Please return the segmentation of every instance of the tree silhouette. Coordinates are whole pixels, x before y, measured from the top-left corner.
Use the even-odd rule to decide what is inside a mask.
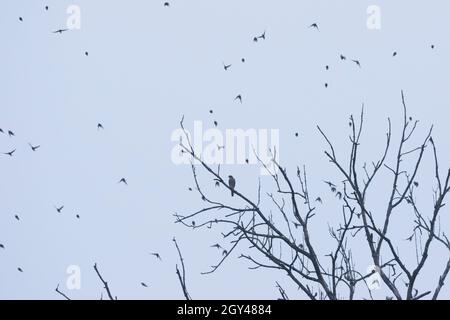
[[[417,283],[426,263],[430,261],[430,248],[433,242],[450,251],[450,241],[440,228],[439,217],[445,204],[445,199],[450,190],[450,168],[442,175],[440,171],[436,145],[432,137],[432,126],[419,145],[410,146],[419,124],[408,116],[404,95],[402,91],[403,121],[400,140],[397,147],[393,147],[392,124],[389,118],[385,146],[380,158],[368,164],[358,159],[364,120],[364,108],[358,120],[351,116],[348,125],[350,129],[350,155],[345,159],[339,158],[331,140],[322,128],[316,127],[328,146],[324,154],[342,178],[340,183],[325,182],[340,203],[336,209],[342,216],[340,223],[334,227],[328,226],[329,233],[335,244],[333,248],[327,248],[328,255],[324,257],[318,253],[317,239],[312,239],[310,223],[319,213],[317,207],[323,200],[310,195],[306,167],[297,167],[295,176],[288,174],[288,170],[275,160],[276,150],[270,150],[273,156],[271,161],[277,170],[273,172],[269,170],[269,164],[258,161],[271,173],[272,191],[263,192],[261,182],[257,186],[256,200],[235,187],[233,203],[214,199],[202,184],[197,171],[201,170],[202,174],[219,186],[225,188],[228,195],[231,190],[226,175],[221,176],[220,165],[215,168],[203,161],[201,155],[197,153],[184,126],[184,116],[180,123],[184,135],[180,141],[181,150],[190,157],[195,188],[206,206],[188,215],[175,214],[176,222],[193,229],[220,227],[223,238],[229,242],[231,248],[223,251],[223,257],[207,273],[215,272],[243,242],[248,245],[250,254],[240,254],[239,258],[250,261],[253,269],[276,269],[281,271],[310,299],[355,299],[367,292],[372,299],[369,280],[373,274],[358,270],[354,258],[354,242],[363,240],[370,254],[375,269],[390,292],[386,299],[403,299],[414,300],[424,298],[437,299],[450,269],[450,257],[435,284],[423,291],[419,290]],[[416,255],[416,262],[412,268],[402,257],[392,236],[392,216],[399,211],[411,213],[413,226],[409,240]],[[433,205],[426,213],[417,202],[416,195],[419,184],[416,180],[426,151],[431,152],[434,162],[434,176]],[[388,195],[385,211],[372,211],[367,199],[370,193],[379,201],[387,191]],[[378,189],[372,188],[374,180],[382,173],[389,175],[389,188]],[[287,299],[286,291],[277,283],[282,299]],[[395,158],[393,166],[388,159],[391,154]],[[271,207],[262,200],[264,196],[271,202]],[[236,206],[235,197],[239,199],[240,206]],[[355,296],[357,291],[362,288],[362,292]]]

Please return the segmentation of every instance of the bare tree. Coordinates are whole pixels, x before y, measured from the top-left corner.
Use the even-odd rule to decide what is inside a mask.
[[[333,248],[327,248],[329,254],[324,257],[318,253],[320,249],[312,238],[309,224],[318,213],[317,205],[323,201],[320,197],[313,197],[309,191],[306,169],[298,166],[294,177],[289,175],[287,169],[280,165],[273,156],[272,163],[277,170],[270,171],[269,164],[259,161],[271,174],[272,192],[264,192],[271,205],[264,204],[261,181],[257,187],[256,196],[247,195],[228,183],[220,171],[220,165],[215,168],[205,162],[194,148],[182,119],[180,123],[184,135],[180,140],[181,152],[189,156],[196,189],[206,206],[188,215],[175,214],[176,222],[193,229],[219,227],[227,231],[221,234],[231,247],[223,252],[223,257],[207,273],[215,272],[241,244],[250,245],[249,254],[239,254],[240,258],[250,261],[253,269],[265,268],[283,271],[309,299],[355,299],[356,290],[361,288],[372,297],[372,293],[367,282],[371,275],[357,270],[351,245],[357,237],[365,242],[376,270],[391,294],[387,299],[420,299],[426,297],[437,299],[450,269],[450,257],[436,284],[424,291],[419,291],[417,281],[430,257],[429,252],[432,243],[441,244],[446,251],[450,250],[450,242],[439,226],[439,217],[450,189],[450,168],[443,176],[440,171],[436,145],[432,137],[432,127],[417,146],[409,146],[419,124],[408,115],[404,96],[402,91],[403,119],[400,142],[393,148],[392,125],[389,118],[384,150],[376,161],[360,163],[359,156],[364,120],[364,107],[358,120],[351,116],[349,121],[350,133],[350,155],[345,159],[339,158],[331,140],[321,128],[317,127],[328,146],[325,155],[341,176],[342,183],[325,182],[339,202],[338,212],[342,215],[341,221],[335,228],[329,226],[329,233],[335,244]],[[412,268],[400,254],[390,232],[393,228],[391,218],[398,211],[409,211],[414,226],[408,239],[416,253],[417,261]],[[420,209],[416,199],[416,191],[420,184],[416,181],[426,150],[430,150],[434,160],[434,175],[433,207],[426,210]],[[371,188],[375,179],[382,173],[389,175],[388,198],[385,212],[373,212],[367,200],[369,193],[373,193],[379,202],[386,191]],[[212,198],[200,182],[198,170],[202,170],[208,181],[233,192],[236,198],[230,203]],[[285,291],[277,282],[277,287],[283,299],[288,299]],[[387,162],[391,154],[396,157],[392,165]],[[237,206],[236,197],[242,205]],[[405,286],[398,286],[401,280]]]

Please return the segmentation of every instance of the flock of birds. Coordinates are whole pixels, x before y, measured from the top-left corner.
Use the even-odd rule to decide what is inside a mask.
[[[344,61],[350,61],[355,64],[356,67],[363,68],[361,63],[357,58],[349,59],[343,54],[339,54],[339,60]],[[256,43],[262,41],[266,41],[268,37],[265,29],[260,35],[254,36],[252,40]],[[0,135],[4,135],[12,139],[16,138],[13,130],[0,128]],[[234,177],[230,175],[228,181],[231,191],[231,196],[234,196],[234,189],[236,185],[236,181]],[[13,158],[17,152],[17,148],[13,148],[15,149],[2,151],[2,154],[7,157]],[[32,152],[37,152],[41,150],[41,145],[39,145],[28,143],[29,150]],[[245,101],[241,92],[235,96],[234,101],[241,104]],[[68,28],[60,28],[51,32],[60,35],[70,31]],[[314,22],[307,27],[315,31],[320,32],[320,28],[318,23]],[[222,250],[223,255],[227,255],[227,250],[223,248],[220,244],[216,243],[210,247]],[[231,72],[233,65],[223,62],[222,65],[225,72]],[[128,187],[128,182],[126,178],[122,176],[117,183]],[[64,210],[64,205],[53,206],[58,214],[62,214]],[[161,255],[156,252],[149,253],[161,262],[162,260]],[[98,131],[105,129],[102,123],[98,123],[97,126]],[[0,250],[6,250],[6,245],[0,242]],[[21,220],[19,215],[15,213],[14,219],[20,222]],[[171,6],[169,2],[164,2],[162,6],[167,7]],[[18,18],[20,23],[24,22],[24,18],[21,16]],[[325,182],[333,189],[335,186],[330,182]],[[17,271],[22,273],[24,271],[21,267],[17,267]],[[395,50],[391,56],[395,58],[398,54]],[[241,58],[240,63],[246,63],[246,58]],[[141,282],[142,287],[149,287],[145,282]],[[49,6],[45,6],[44,8],[45,12],[50,10]],[[85,50],[84,54],[87,58],[89,56],[89,52]],[[217,120],[213,121],[215,127],[219,126]],[[330,66],[325,64],[325,70],[330,70]],[[80,220],[80,215],[76,213],[75,217]],[[317,198],[316,201],[321,203],[322,202],[321,198]],[[324,83],[325,88],[329,87],[329,83]],[[299,137],[299,133],[295,131],[295,137]],[[226,147],[224,146],[218,146],[219,150]],[[208,113],[212,114],[215,112],[211,109]],[[192,226],[195,227],[195,221],[192,221]],[[431,49],[435,49],[435,45],[431,45]],[[193,191],[191,187],[189,191]]]

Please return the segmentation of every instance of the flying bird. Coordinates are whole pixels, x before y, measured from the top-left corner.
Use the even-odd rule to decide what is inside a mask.
[[[56,34],[57,33],[62,34],[62,33],[67,31],[70,29],[59,29],[52,32]]]
[[[10,138],[11,137],[15,136],[14,132],[10,130],[8,130],[8,134]]]
[[[164,5],[165,7],[169,7],[170,5],[170,3],[169,2],[165,2]]]
[[[23,18],[21,17],[19,17],[19,21],[23,22]]]
[[[59,213],[61,213],[64,207],[65,206],[57,207],[55,206],[56,211]]]
[[[359,61],[357,60],[352,60],[360,69],[361,67],[361,65]]]
[[[125,178],[121,178],[123,179],[120,179],[118,183],[122,183],[126,185],[128,185],[127,180]]]
[[[265,31],[258,37],[257,38],[257,39],[261,39],[265,40],[266,38],[266,31]]]
[[[242,97],[240,94],[236,96],[234,100],[236,101],[237,100],[241,101],[239,102],[242,103]]]
[[[340,58],[340,59],[344,61],[344,60],[348,59],[343,55],[341,53]]]
[[[12,157],[13,155],[16,151],[16,149],[13,150],[9,152],[4,153],[4,155],[8,155],[8,156]]]
[[[0,247],[1,249],[5,249],[5,246],[4,245],[0,243]]]
[[[233,198],[234,194],[234,191],[236,184],[235,178],[233,176],[229,175],[228,178],[229,178],[228,183],[231,190],[231,195]]]
[[[49,10],[49,6],[45,6],[45,10],[48,11]]]
[[[20,217],[16,214],[14,217],[17,221],[20,221]]]
[[[148,287],[146,283],[142,282],[141,281],[141,286],[148,288],[146,287]]]
[[[97,124],[97,129],[100,130],[100,129],[104,130],[104,128],[102,124],[100,123]]]
[[[319,31],[319,27],[318,27],[317,23],[314,23],[310,25],[310,28],[314,28],[318,30],[316,31]]]
[[[227,65],[224,63],[223,62],[223,67],[226,72],[232,65],[231,64]]]
[[[154,256],[158,259],[162,261],[162,259],[159,253],[149,253]]]
[[[29,145],[33,152],[34,152],[41,147],[40,145],[34,146],[30,143],[29,144]]]
[[[221,249],[222,247],[217,243],[211,246],[213,248]]]
[[[242,58],[241,61],[243,63],[245,63],[246,59],[245,61],[245,58]]]
[[[397,56],[397,52],[393,52],[393,57]]]
[[[23,269],[19,267],[18,266],[17,270],[22,273],[23,273]]]
[[[76,214],[76,218],[79,219],[80,219],[80,215],[78,214]]]
[[[85,56],[89,56],[89,52],[87,51],[85,51]]]
[[[4,133],[3,129],[0,128],[0,133]]]
[[[321,198],[319,197],[317,197],[315,201],[321,203],[322,205],[323,202]]]

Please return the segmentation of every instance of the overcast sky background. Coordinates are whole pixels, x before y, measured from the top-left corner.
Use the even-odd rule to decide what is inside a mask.
[[[193,184],[190,166],[175,166],[170,159],[176,143],[170,139],[183,114],[189,129],[195,120],[203,121],[205,128],[213,127],[213,120],[219,121],[219,129],[280,129],[280,161],[294,174],[296,164],[308,166],[310,189],[334,210],[321,210],[313,225],[313,241],[322,253],[321,260],[331,249],[326,222],[337,222],[339,205],[321,180],[341,180],[323,154],[324,144],[315,127],[318,123],[332,137],[341,156],[348,151],[348,115],[359,112],[364,102],[367,117],[361,156],[371,161],[382,152],[387,116],[392,117],[397,145],[402,111],[400,91],[404,89],[411,116],[422,121],[416,142],[420,142],[429,125],[435,124],[434,136],[440,150],[441,166],[445,168],[450,164],[448,110],[450,5],[446,0],[423,1],[316,0],[312,1],[236,0],[171,0],[169,9],[160,0],[106,1],[6,0],[0,12],[0,129],[15,131],[14,139],[0,134],[0,153],[18,148],[14,157],[0,156],[0,241],[6,248],[0,251],[0,299],[61,299],[54,291],[57,284],[73,299],[98,299],[103,288],[92,267],[95,262],[119,299],[183,298],[174,269],[178,256],[171,240],[176,235],[185,258],[188,284],[192,298],[277,298],[275,280],[286,286],[290,298],[303,297],[281,272],[248,270],[249,263],[235,258],[248,249],[244,246],[213,275],[200,275],[221,258],[221,253],[210,246],[218,241],[226,246],[218,229],[194,231],[175,224],[173,213],[187,214],[201,208],[202,202],[198,195],[187,190]],[[230,165],[223,168],[224,175],[233,174],[241,191],[256,195],[259,167]],[[401,242],[400,249],[413,266],[415,252],[402,240],[409,236],[406,220],[412,213],[406,209],[394,217],[391,232]],[[431,253],[433,262],[420,283],[434,287],[449,254],[435,247]],[[59,35],[51,32],[66,26],[66,9],[72,3],[81,7],[81,29]],[[431,207],[432,159],[427,155],[421,180],[423,206]],[[80,265],[82,276],[82,290],[68,290],[65,286],[68,265]],[[375,211],[385,209],[385,180],[380,179],[369,199]],[[381,7],[381,30],[368,30],[366,8],[373,3]],[[371,264],[366,243],[354,243],[362,272]],[[339,54],[361,61],[361,69],[349,61],[340,62]],[[251,39],[265,31],[268,39],[254,43]],[[448,227],[450,218],[446,209],[440,224]],[[29,142],[43,147],[34,154],[28,146]],[[243,105],[232,101],[237,94],[243,94]],[[116,183],[121,177],[127,177],[129,187]],[[262,178],[263,186],[271,190],[270,178]],[[163,260],[159,261],[148,252],[160,252]],[[222,62],[233,64],[228,72],[223,71]],[[307,27],[314,22],[319,23],[319,32]],[[374,295],[382,299],[387,293],[381,290]],[[65,205],[62,215],[53,206]],[[450,298],[448,285],[441,296]],[[104,131],[97,131],[97,122],[103,123]],[[20,223],[13,218],[16,213],[21,217]],[[140,282],[148,283],[149,288],[140,287]]]

